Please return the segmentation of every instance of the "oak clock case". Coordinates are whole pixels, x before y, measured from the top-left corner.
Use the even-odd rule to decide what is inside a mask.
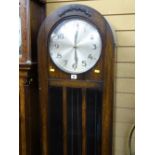
[[[113,94],[113,71],[114,49],[113,35],[107,22],[102,15],[92,8],[82,5],[68,5],[58,9],[52,14],[47,17],[41,26],[38,37],[38,54],[39,88],[40,109],[41,127],[41,137],[42,155],[50,155],[54,154],[61,155],[95,155],[112,155],[112,116]]]
[[[37,64],[37,36],[39,29],[40,26],[45,16],[44,9],[44,5],[38,1],[28,0],[19,0],[19,154],[22,155],[32,155],[36,154],[39,155],[40,151],[39,138],[39,115],[38,110],[39,112],[38,101],[39,101],[38,96],[38,87]]]

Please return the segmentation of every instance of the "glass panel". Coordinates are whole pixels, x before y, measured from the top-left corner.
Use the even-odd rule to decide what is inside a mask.
[[[48,112],[48,136],[49,150],[49,154],[54,155],[63,155],[63,138],[62,140],[63,134],[62,117],[62,88],[56,87],[52,87],[50,88],[49,89],[49,95]]]
[[[70,155],[82,155],[82,91],[81,89],[73,88],[67,88],[67,143],[67,154]],[[86,92],[86,135],[87,155],[100,155],[101,153],[101,114],[102,96],[102,92],[98,90],[92,89],[87,89]],[[49,88],[49,92],[48,115],[48,128],[49,154],[52,154],[63,155],[63,100],[63,91],[61,87],[51,87]]]
[[[82,151],[82,123],[81,125],[82,119],[82,114],[81,116],[82,108],[82,100],[81,89],[78,89],[68,88],[67,94],[68,102],[68,155],[81,155]]]
[[[102,97],[101,97],[102,95],[100,91],[91,89],[88,89],[87,92],[87,155],[100,155],[101,153],[101,148],[100,150],[101,142],[101,113]]]

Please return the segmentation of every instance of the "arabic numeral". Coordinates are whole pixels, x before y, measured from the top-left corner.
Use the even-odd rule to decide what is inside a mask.
[[[57,50],[59,48],[59,44],[55,43],[54,46]]]
[[[75,71],[77,68],[77,64],[75,62],[72,66]]]
[[[93,58],[92,54],[90,54],[89,53],[88,58],[92,60]]]
[[[92,34],[90,37],[91,40],[94,40],[94,36]]]
[[[57,36],[57,39],[64,39],[64,34],[60,33],[62,34],[58,34]]]
[[[57,52],[57,57],[55,58],[62,58],[62,55],[58,53]]]
[[[86,67],[87,65],[86,61],[84,59],[82,62],[82,66]]]
[[[92,46],[93,50],[94,50],[98,49],[97,48],[96,44],[93,44],[93,48]]]

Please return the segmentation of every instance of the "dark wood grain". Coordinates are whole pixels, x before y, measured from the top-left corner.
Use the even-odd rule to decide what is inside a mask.
[[[87,150],[86,140],[87,138],[86,139],[87,134],[86,125],[86,108],[87,110],[86,104],[87,100],[86,102],[86,89],[83,88],[82,91],[82,155],[86,155],[87,153],[86,149]]]
[[[49,85],[52,86],[60,86],[58,87],[62,86],[61,87],[65,86],[66,87],[68,86],[72,88],[96,88],[101,89],[103,84],[103,82],[101,81],[94,81],[86,80],[88,81],[82,80],[59,80],[55,79],[51,80],[51,78],[49,81]]]
[[[29,22],[30,24],[30,11],[29,7],[30,3],[29,0],[19,0],[20,7],[19,8],[19,14],[21,18],[21,26],[22,40],[22,44],[20,50],[22,56],[21,56],[19,60],[20,60],[21,63],[26,62],[28,59],[29,61],[29,55],[30,47],[29,40],[30,42],[30,37],[29,33],[30,27]]]
[[[21,26],[22,40],[22,44],[19,50],[20,50],[21,55],[19,58],[19,62],[22,63],[28,63],[32,62],[37,61],[37,37],[40,26],[45,17],[45,8],[44,4],[42,4],[36,1],[24,0],[20,0],[19,3],[19,14],[21,18]]]
[[[40,102],[41,124],[41,137],[42,155],[49,155],[48,150],[49,144],[47,140],[48,134],[47,117],[48,119],[48,109],[47,107],[49,94],[48,91],[48,87],[51,86],[59,87],[64,89],[64,87],[76,89],[77,88],[81,89],[82,93],[82,122],[81,120],[82,126],[82,155],[86,155],[87,150],[86,146],[87,132],[86,125],[87,121],[86,114],[87,107],[86,94],[86,89],[100,89],[102,92],[102,102],[101,109],[102,113],[101,120],[101,134],[102,132],[101,141],[101,155],[112,155],[112,128],[113,90],[114,81],[113,78],[113,73],[114,47],[114,43],[112,33],[110,28],[108,24],[101,14],[94,10],[86,6],[80,5],[69,5],[61,8],[57,10],[52,14],[47,17],[43,23],[40,29],[38,39],[38,54],[39,60],[38,58],[39,66],[38,64],[39,78]],[[100,33],[102,38],[102,53],[100,58],[96,65],[92,69],[87,72],[78,75],[76,80],[71,79],[71,75],[62,71],[56,67],[52,61],[51,61],[48,49],[49,35],[53,31],[55,24],[64,20],[64,19],[73,17],[74,15],[78,18],[82,18],[94,24]],[[63,122],[63,132],[66,136],[66,122]],[[93,71],[96,69],[100,70],[100,74],[97,74]],[[62,103],[66,103],[66,99],[64,96]],[[68,151],[64,150],[64,154]],[[65,113],[64,108],[62,113]],[[50,72],[52,68],[54,71]],[[64,137],[64,144],[66,138]],[[64,121],[66,120],[64,117]],[[65,97],[65,90],[64,95]]]
[[[26,135],[26,116],[25,101],[25,90],[24,86],[25,82],[25,78],[21,78],[23,79],[20,79],[19,83],[20,83],[19,89],[20,91],[20,95],[19,93],[20,97],[20,104],[19,108],[20,106],[19,112],[20,110],[20,117],[19,115],[20,119],[19,117],[20,125],[20,155],[26,155],[27,150]]]
[[[104,155],[112,155],[112,130],[113,114],[113,110],[114,92],[114,42],[112,33],[110,27],[107,22],[106,31],[106,44],[104,62],[104,82],[103,91],[102,116],[102,144],[101,149],[102,147],[101,154]]]
[[[21,54],[19,58],[19,84],[20,90],[19,94],[20,98],[19,104],[20,110],[19,108],[20,122],[20,130],[19,128],[20,136],[20,140],[19,149],[20,155],[32,155],[36,154],[38,155],[40,154],[40,150],[39,129],[39,107],[38,100],[39,102],[38,96],[39,98],[38,91],[38,85],[37,64],[37,37],[39,29],[41,23],[45,17],[45,8],[43,4],[29,0],[20,0],[19,3],[19,14],[21,18],[21,26],[22,40],[22,44],[20,50]]]
[[[36,64],[27,65],[23,64],[20,64],[19,81],[19,99],[20,97],[19,104],[19,115],[20,129],[19,127],[20,135],[20,155],[31,155],[35,153],[39,154],[40,150],[39,149],[39,122],[38,103],[38,86]]]
[[[64,154],[62,155],[67,155],[68,154],[67,151],[67,91],[66,87],[63,87],[63,150]]]
[[[38,61],[39,79],[39,92],[40,110],[40,118],[41,138],[41,146],[42,146],[41,150],[41,154],[44,155],[48,155],[48,145],[47,124],[47,115],[48,111],[47,107],[48,99],[48,70],[46,69],[47,67],[47,53],[45,52],[47,47],[46,48],[46,43],[47,41],[45,37],[46,33],[45,27],[45,23],[43,23],[39,32],[38,37]],[[44,43],[44,47],[43,45]]]

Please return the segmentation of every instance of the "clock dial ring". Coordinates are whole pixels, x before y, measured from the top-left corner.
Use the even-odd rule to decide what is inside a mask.
[[[77,17],[69,17],[67,18],[62,20],[61,22],[57,23],[53,30],[51,32],[49,36],[49,40],[48,44],[50,57],[54,64],[61,70],[68,73],[73,74],[78,74],[83,73],[89,70],[95,66],[99,59],[101,55],[102,49],[102,41],[101,36],[98,29],[97,28],[93,23],[83,18]],[[70,55],[65,56],[67,52]]]

